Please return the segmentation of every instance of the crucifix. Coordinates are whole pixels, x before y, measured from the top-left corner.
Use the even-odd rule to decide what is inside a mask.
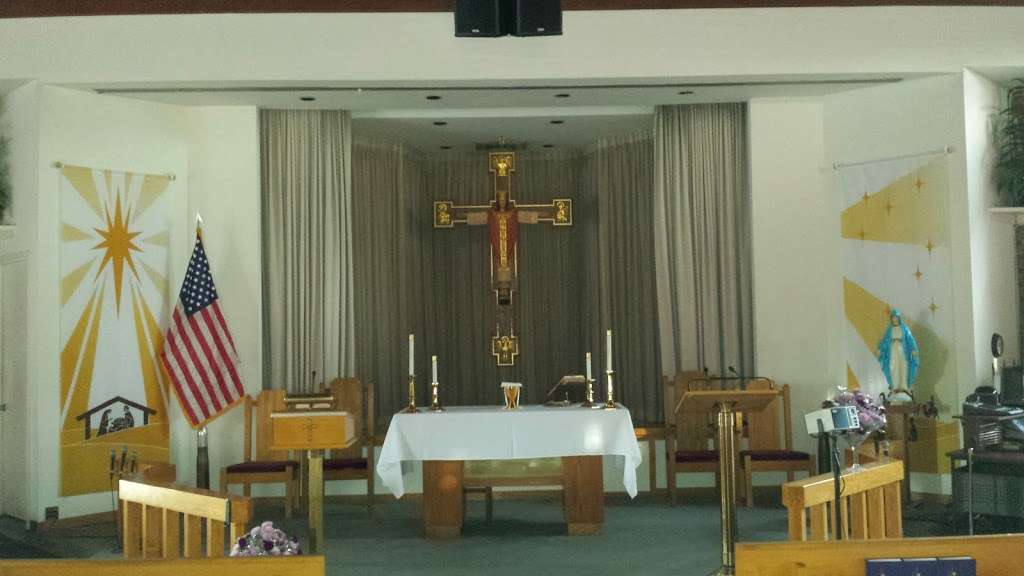
[[[513,366],[518,352],[518,342],[512,322],[512,298],[517,286],[519,224],[551,223],[555,227],[572,226],[572,199],[556,198],[548,204],[519,204],[512,197],[512,174],[515,170],[515,154],[511,152],[489,153],[489,177],[494,197],[487,205],[456,205],[450,201],[437,201],[433,203],[433,220],[435,228],[453,228],[456,224],[487,225],[489,230],[491,287],[495,294],[498,316],[495,334],[492,338],[492,351],[498,366]]]

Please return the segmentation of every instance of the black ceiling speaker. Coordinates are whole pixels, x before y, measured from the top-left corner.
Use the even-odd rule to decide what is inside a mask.
[[[518,36],[562,35],[562,13],[560,0],[508,0],[513,4],[512,14],[511,34]]]
[[[503,36],[509,33],[508,26],[509,17],[507,0],[457,0],[455,10],[455,37],[494,37]]]

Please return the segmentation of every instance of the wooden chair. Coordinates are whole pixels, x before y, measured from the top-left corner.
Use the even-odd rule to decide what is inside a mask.
[[[790,395],[789,384],[783,386],[781,396],[772,401],[764,411],[744,415],[748,437],[748,447],[740,452],[742,487],[747,507],[753,507],[753,471],[785,471],[787,476],[787,481],[793,481],[795,472],[802,471],[811,476],[816,474],[816,460],[811,454],[793,450]],[[774,383],[766,380],[752,380],[747,385],[747,390],[770,389],[774,387]],[[782,430],[780,433],[780,401],[782,410]]]
[[[345,480],[365,480],[367,488],[367,510],[372,516],[375,494],[374,486],[375,470],[375,449],[374,388],[372,382],[364,386],[358,378],[337,378],[329,384],[329,392],[335,399],[336,407],[351,414],[354,420],[356,442],[348,448],[341,450],[332,450],[328,458],[324,460],[324,481]]]
[[[669,499],[672,506],[676,505],[677,499],[676,476],[681,473],[714,473],[716,490],[720,482],[718,450],[709,447],[713,441],[713,428],[709,415],[675,413],[675,407],[686,390],[708,389],[709,385],[703,372],[684,372],[679,374],[670,382],[667,377],[663,377],[664,400],[666,429],[665,433],[667,484]]]
[[[285,487],[285,516],[290,519],[296,495],[298,462],[290,459],[287,451],[273,451],[269,449],[272,442],[271,413],[285,410],[284,390],[263,390],[255,400],[249,395],[245,400],[243,462],[222,468],[220,476],[220,492],[227,493],[230,484],[242,484],[245,496],[251,495],[251,484],[270,484],[283,483]],[[255,439],[255,457],[253,453],[253,423],[254,417],[256,422]]]

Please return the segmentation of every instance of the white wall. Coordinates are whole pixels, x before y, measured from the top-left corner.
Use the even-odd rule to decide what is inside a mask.
[[[43,85],[38,92],[39,153],[36,164],[38,184],[36,193],[38,209],[35,262],[31,287],[31,352],[30,390],[35,428],[32,449],[37,458],[34,467],[32,519],[42,520],[45,507],[59,505],[62,518],[111,509],[110,496],[105,493],[62,498],[58,496],[60,481],[59,419],[60,296],[58,172],[50,164],[55,161],[76,165],[154,173],[173,173],[178,177],[172,186],[171,268],[173,285],[177,286],[184,274],[186,253],[187,161],[184,115],[177,107],[96,95]]]
[[[823,104],[820,100],[752,100],[749,105],[751,201],[755,324],[755,349],[758,372],[791,386],[794,441],[797,449],[815,453],[816,445],[804,432],[801,415],[817,407],[845,377],[841,369],[841,293],[838,228],[839,218],[831,198],[824,190]]]
[[[204,244],[220,299],[220,305],[231,330],[240,360],[240,375],[247,392],[255,396],[262,388],[262,358],[260,214],[260,180],[258,111],[252,107],[202,107],[185,109],[188,138],[188,210],[189,244],[193,243],[194,217],[197,212],[202,215]],[[243,409],[239,406],[208,425],[211,487],[218,487],[220,467],[242,461],[243,425]],[[195,434],[178,413],[172,436],[172,448],[180,482],[195,483]]]
[[[993,118],[1006,104],[1006,90],[975,72],[964,71],[965,144],[966,170],[970,231],[975,363],[973,379],[968,383],[971,387],[992,381],[990,339],[994,331],[1002,334],[1005,341],[1005,359],[1008,364],[1018,364],[1020,360],[1015,246],[1013,221],[1004,217],[994,217],[987,210],[996,204],[996,191],[992,176],[992,169],[996,154],[993,137]]]
[[[132,84],[155,82],[229,82],[236,83],[339,80],[384,82],[477,81],[532,79],[579,80],[862,73],[957,72],[964,66],[1024,65],[1024,7],[865,7],[855,8],[696,10],[571,11],[565,12],[563,37],[478,39],[454,37],[452,13],[206,15],[13,19],[0,20],[0,78],[37,78],[51,83]]]

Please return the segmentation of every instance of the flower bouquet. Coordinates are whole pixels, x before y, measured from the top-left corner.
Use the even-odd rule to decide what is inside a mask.
[[[281,556],[298,555],[302,553],[297,539],[288,537],[283,531],[274,527],[272,521],[266,521],[254,528],[246,535],[238,539],[232,546],[230,556]]]
[[[859,429],[845,432],[842,437],[851,450],[852,464],[848,470],[854,471],[860,468],[858,448],[871,434],[884,428],[886,424],[886,412],[884,406],[874,400],[870,395],[858,390],[849,390],[841,388],[831,403],[836,406],[856,406],[858,418],[860,425]]]

